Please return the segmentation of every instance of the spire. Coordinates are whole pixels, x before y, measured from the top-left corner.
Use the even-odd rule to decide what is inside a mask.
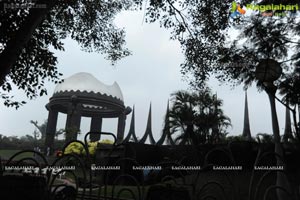
[[[170,129],[169,112],[170,112],[169,109],[169,100],[168,100],[166,113],[165,118],[163,132],[161,137],[156,144],[159,145],[163,145],[163,143],[167,140],[171,145],[175,145],[175,143],[172,138],[171,135]]]
[[[138,142],[142,143],[145,143],[146,141],[148,136],[149,136],[150,142],[150,144],[155,144],[155,140],[154,140],[152,132],[152,128],[151,115],[152,115],[151,110],[151,102],[150,105],[149,111],[147,124],[145,133],[141,140]]]
[[[244,139],[245,137],[247,141],[250,141],[251,139],[251,135],[250,126],[249,119],[248,104],[247,95],[247,91],[245,91],[245,101],[244,116],[244,125],[242,137],[243,135]]]
[[[135,108],[133,105],[133,110],[131,119],[130,128],[128,134],[124,140],[124,142],[129,142],[131,138],[132,138],[134,142],[138,142],[135,132]]]
[[[288,139],[291,138],[292,138],[291,122],[290,115],[290,111],[288,107],[286,107],[286,114],[285,125],[284,136],[283,140],[284,138],[284,142],[288,142]]]
[[[212,138],[214,143],[218,143],[220,139],[219,129],[219,125],[218,123],[214,123],[213,127],[212,128]],[[218,116],[218,103],[217,92],[214,96],[213,94],[214,106],[214,115],[217,116]]]

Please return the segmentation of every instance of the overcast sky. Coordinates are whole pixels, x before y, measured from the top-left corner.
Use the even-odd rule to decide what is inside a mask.
[[[105,60],[103,55],[95,53],[86,53],[82,51],[77,43],[71,40],[65,40],[65,52],[55,52],[58,59],[58,70],[64,74],[63,79],[79,72],[87,72],[92,74],[102,82],[110,85],[115,81],[118,83],[123,93],[125,104],[127,106],[135,105],[136,111],[136,133],[139,138],[144,134],[150,101],[152,104],[152,125],[154,137],[158,139],[161,133],[163,120],[166,109],[167,101],[171,93],[177,90],[189,88],[187,82],[183,81],[180,71],[180,65],[184,60],[179,44],[175,41],[169,41],[170,34],[166,30],[159,28],[159,24],[150,24],[142,23],[143,16],[143,12],[126,12],[117,16],[116,22],[119,27],[124,27],[127,34],[126,39],[128,48],[132,51],[133,55],[123,59],[115,66],[111,66],[109,61]],[[53,93],[55,87],[54,83],[47,83],[48,95],[31,100],[24,106],[16,110],[12,108],[6,108],[2,103],[0,104],[1,110],[0,117],[1,123],[0,130],[0,134],[9,136],[14,135],[19,136],[28,134],[32,134],[35,128],[29,121],[36,120],[40,123],[47,119],[48,113],[45,107]],[[210,80],[209,84],[213,92],[217,92],[219,98],[224,99],[224,113],[231,118],[233,127],[228,129],[231,135],[236,135],[241,134],[243,129],[244,103],[244,92],[240,86],[233,89],[225,85],[220,85],[216,80]],[[272,133],[270,107],[267,96],[264,92],[259,93],[254,86],[248,90],[248,97],[250,117],[250,126],[252,135],[259,133]],[[116,133],[117,127],[117,120],[104,120],[103,125],[103,130]],[[281,135],[284,130],[284,118],[285,108],[277,102],[277,108],[280,125]],[[84,117],[81,122],[81,131],[84,133],[89,130],[90,119]],[[58,128],[64,128],[65,124],[66,116],[62,114],[59,114]],[[22,92],[14,91],[13,94],[19,99],[25,98]],[[127,124],[125,134],[128,132],[131,115],[127,119]]]

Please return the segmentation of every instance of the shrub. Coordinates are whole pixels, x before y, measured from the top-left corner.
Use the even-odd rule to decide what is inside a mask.
[[[80,143],[76,142],[71,142],[65,149],[64,154],[70,154],[72,153],[80,155],[86,155],[85,149],[84,148]],[[99,143],[104,144],[113,144],[113,141],[112,141],[108,139],[104,139],[99,142],[88,142],[88,147],[89,153],[90,155],[94,155],[96,151],[97,147]]]

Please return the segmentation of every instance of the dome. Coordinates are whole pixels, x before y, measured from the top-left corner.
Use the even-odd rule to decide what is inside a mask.
[[[91,74],[89,73],[81,72],[73,75],[67,78],[61,83],[57,85],[54,91],[54,95],[58,93],[65,92],[72,92],[70,91],[77,92],[85,92],[99,94],[113,97],[123,101],[123,96],[120,88],[118,84],[115,82],[111,85],[107,85],[103,83],[96,78]]]

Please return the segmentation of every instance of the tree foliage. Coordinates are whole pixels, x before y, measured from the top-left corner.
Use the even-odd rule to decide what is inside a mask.
[[[284,79],[280,84],[279,86],[280,92],[283,96],[284,94],[284,101],[291,105],[298,105],[300,102],[300,75],[299,68],[297,71],[297,69],[291,73],[285,74]]]
[[[222,100],[218,99],[216,95],[212,95],[210,90],[206,88],[207,89],[195,92],[182,91],[178,91],[172,94],[172,98],[171,100],[172,104],[169,115],[170,117],[170,121],[171,133],[175,134],[176,132],[179,136],[176,138],[177,142],[185,144],[185,143],[196,144],[209,142],[210,143],[218,142],[227,135],[226,129],[231,125],[229,117],[225,116],[221,108],[222,104]]]
[[[21,137],[13,136],[9,136],[1,135],[0,133],[0,149],[11,150],[24,150],[33,149],[34,147],[38,147],[42,149],[44,149],[44,141],[40,140],[41,139],[37,140],[32,136],[31,135],[19,136]],[[64,141],[62,140],[55,140],[54,144],[54,148],[56,149],[60,149],[63,147],[64,143]]]
[[[46,136],[47,122],[48,124],[47,120],[43,120],[45,121],[43,123],[39,125],[38,121],[36,121],[30,120],[30,123],[33,124],[38,131],[39,132],[34,131],[33,136],[34,134],[34,138],[40,137],[41,142],[42,141],[45,141]],[[65,130],[64,129],[60,129],[55,132],[55,137],[59,137],[58,136],[65,133]]]
[[[100,0],[91,1],[83,0],[55,0],[51,1],[39,0],[33,1],[13,0],[8,2],[4,1],[0,1],[0,84],[3,90],[0,94],[3,99],[6,106],[13,106],[17,107],[25,103],[24,101],[20,102],[14,101],[9,93],[14,86],[25,92],[26,96],[30,99],[47,94],[45,86],[45,81],[59,82],[62,74],[58,72],[57,65],[58,61],[53,50],[64,50],[64,39],[70,38],[78,42],[82,49],[89,52],[94,51],[105,54],[113,63],[121,58],[130,54],[129,50],[124,47],[125,42],[124,37],[124,30],[118,28],[114,25],[113,20],[116,14],[125,9],[128,9],[131,4],[129,0],[110,1]]]
[[[0,72],[0,79],[2,88],[5,92],[1,93],[6,105],[18,106],[24,102],[13,102],[8,94],[12,90],[12,86],[16,85],[18,89],[24,90],[26,95],[31,98],[46,94],[47,90],[44,85],[46,79],[55,82],[59,81],[60,75],[56,67],[57,59],[53,53],[52,49],[63,50],[63,39],[69,37],[78,42],[84,51],[96,51],[106,54],[108,59],[115,61],[130,54],[128,49],[124,48],[124,31],[114,26],[113,21],[115,15],[124,9],[137,8],[142,9],[145,3],[145,20],[150,23],[159,21],[161,26],[171,30],[171,38],[180,42],[185,59],[182,65],[182,73],[187,76],[192,75],[191,85],[202,88],[211,75],[215,75],[220,81],[236,84],[245,83],[246,87],[255,80],[254,69],[262,58],[275,58],[285,68],[285,72],[289,72],[296,65],[300,64],[299,43],[296,36],[300,35],[300,26],[296,17],[265,17],[260,13],[234,21],[229,19],[232,0],[123,0],[111,1],[97,0],[93,1],[81,0],[73,0],[69,1],[57,0],[53,1],[37,0],[32,5],[46,5],[43,9],[17,9],[0,9],[0,61],[1,65]],[[270,1],[261,1],[261,4],[279,3],[294,4],[298,1]],[[232,39],[233,30],[239,30],[239,36]],[[254,3],[249,0],[242,0],[241,4]],[[11,3],[20,3],[25,1],[15,0]],[[288,54],[289,50],[293,50],[292,54]],[[4,8],[3,0],[0,7]]]
[[[288,71],[293,68],[292,65],[299,65],[299,55],[298,51],[300,46],[296,36],[300,33],[300,26],[296,18],[288,13],[286,17],[266,17],[259,13],[254,14],[250,17],[241,17],[237,22],[229,18],[232,1],[208,0],[178,0],[180,1],[170,0],[158,1],[152,0],[147,10],[148,22],[160,21],[161,25],[172,30],[172,39],[176,39],[180,42],[186,60],[182,64],[182,73],[185,75],[192,75],[191,84],[197,87],[203,87],[203,83],[208,80],[211,75],[215,75],[221,82],[229,82],[234,85],[243,83],[247,86],[255,80],[254,70],[261,59],[270,58],[276,59]],[[294,4],[299,2],[293,1],[279,1],[263,1],[258,4]],[[240,4],[257,3],[247,0],[243,0]],[[231,37],[238,29],[238,38]],[[288,54],[288,50],[293,50],[293,54]],[[285,64],[288,60],[292,62],[289,65]]]
[[[256,66],[264,59],[272,59],[278,62],[284,70],[281,76],[275,83],[275,86],[279,87],[284,96],[283,101],[276,97],[282,103],[296,105],[300,103],[300,95],[299,91],[300,43],[299,37],[300,33],[300,25],[297,11],[273,11],[273,16],[269,17],[264,16],[261,12],[250,13],[250,17],[242,16],[237,20],[233,20],[229,17],[232,1],[197,0],[186,0],[174,1],[170,0],[158,1],[152,0],[149,6],[147,14],[149,22],[160,21],[162,26],[172,30],[172,34],[171,38],[179,41],[186,59],[182,64],[182,74],[191,77],[190,81],[191,85],[196,88],[203,88],[206,82],[211,76],[215,76],[221,83],[229,84],[233,86],[240,85],[244,85],[245,89],[255,81],[259,89],[265,89],[264,84],[256,79],[255,74]],[[241,0],[242,7],[248,3],[263,5],[276,4],[290,5],[299,4],[299,1],[268,0],[259,2],[247,0]],[[292,109],[294,123],[296,126],[296,106]],[[279,12],[286,16],[280,17],[274,15]]]
[[[221,51],[221,48],[224,44],[225,36],[222,32],[228,24],[228,12],[231,1],[212,0],[200,1],[181,0],[177,1],[173,0],[167,0],[163,1],[151,1],[150,5],[147,9],[147,21],[149,22],[160,21],[161,26],[170,29],[172,33],[171,38],[179,41],[186,59],[182,65],[182,74],[193,74],[196,81],[191,82],[193,85],[202,86],[203,81],[207,80],[209,73],[213,71],[213,64],[218,58],[217,52]]]

